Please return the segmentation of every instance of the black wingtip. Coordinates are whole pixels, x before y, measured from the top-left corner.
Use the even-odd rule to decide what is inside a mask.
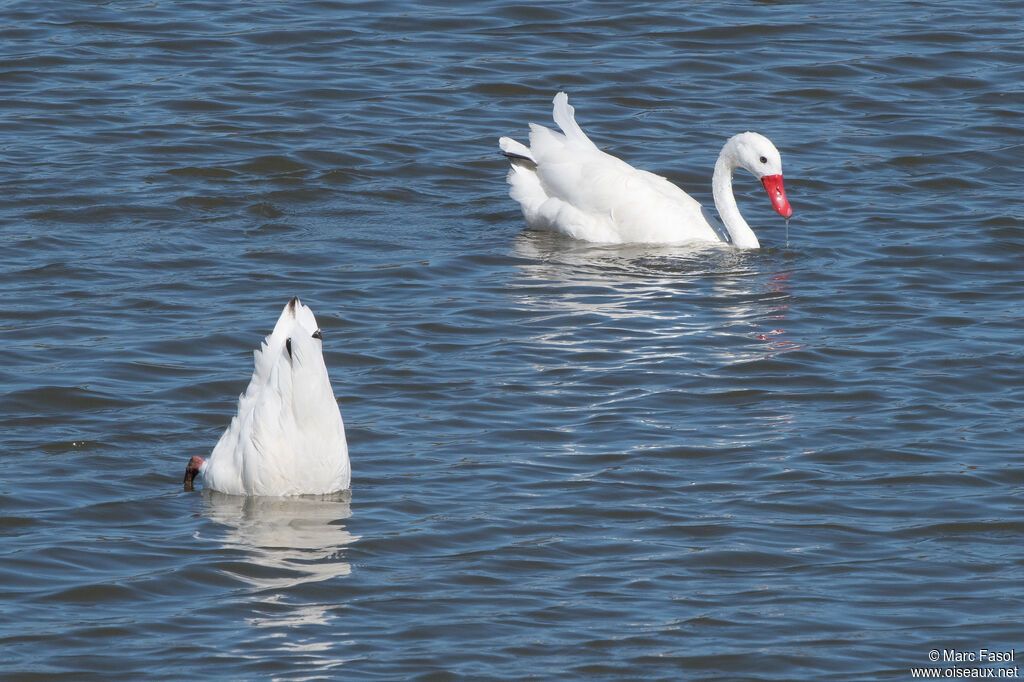
[[[534,163],[534,161],[531,157],[516,153],[503,150],[500,150],[499,153],[507,158],[515,160],[524,160],[529,162]]]
[[[537,166],[536,162],[532,158],[522,155],[502,150],[500,153],[509,160],[510,163],[514,166],[525,168],[529,170],[536,170]]]

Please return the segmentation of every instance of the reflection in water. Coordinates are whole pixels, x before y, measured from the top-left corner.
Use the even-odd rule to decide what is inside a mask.
[[[776,396],[781,378],[756,363],[802,347],[787,334],[792,270],[778,271],[779,257],[771,253],[742,251],[722,245],[594,245],[547,233],[524,232],[514,241],[520,274],[507,286],[514,304],[527,312],[529,336],[521,343],[522,355],[542,378],[532,389],[537,398],[547,397],[563,411],[566,404],[582,406],[577,424],[582,432],[591,432],[594,423],[617,424],[618,432],[636,427],[638,439],[666,440],[670,432],[693,444],[703,435],[712,446],[762,441],[768,428],[792,429],[797,417],[777,401],[761,401],[767,386],[753,378],[738,392],[736,376],[765,377]]]
[[[288,592],[300,586],[350,574],[350,564],[342,560],[342,547],[357,540],[338,522],[351,516],[349,491],[327,496],[277,498],[234,496],[204,490],[204,513],[213,521],[225,527],[226,531],[216,538],[225,549],[242,551],[243,563],[231,562],[225,571],[251,585],[253,599],[266,614],[249,619],[252,624],[260,626],[284,626],[326,622],[326,613],[334,604],[295,603]]]
[[[781,328],[774,328],[756,335],[757,339],[767,342],[774,354],[804,348],[805,344],[789,340],[786,335],[786,330]],[[788,282],[793,272],[788,272],[778,273],[771,276],[766,284],[766,288],[771,292],[781,294],[787,293]],[[773,312],[766,320],[773,320],[784,321],[789,307],[788,303],[780,303]]]
[[[768,344],[713,344],[702,347],[702,354],[721,352],[717,360],[724,366],[758,359],[766,355],[801,348],[802,344],[788,340],[783,325],[789,309],[788,282],[793,272],[766,272],[764,254],[738,250],[719,244],[699,243],[676,245],[603,245],[581,242],[552,233],[525,231],[513,241],[517,255],[529,262],[519,264],[523,277],[512,285],[516,301],[529,309],[602,317],[608,322],[625,323],[648,338],[741,334]],[[556,344],[564,334],[536,340]]]
[[[517,256],[534,262],[523,266],[523,271],[535,277],[551,277],[559,282],[569,274],[598,273],[604,284],[613,283],[617,277],[630,282],[638,278],[653,279],[665,278],[665,282],[676,281],[673,277],[690,273],[698,274],[711,268],[722,271],[746,267],[746,253],[718,244],[701,242],[675,245],[640,244],[621,244],[609,245],[584,242],[553,233],[534,231],[523,231],[515,237],[514,246]]]

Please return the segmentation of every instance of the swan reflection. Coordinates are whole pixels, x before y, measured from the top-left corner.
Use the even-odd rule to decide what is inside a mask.
[[[520,261],[506,288],[513,305],[521,310],[523,335],[517,342],[522,357],[537,378],[532,387],[536,402],[548,401],[553,405],[580,405],[583,417],[565,427],[589,435],[597,424],[614,424],[613,434],[636,428],[640,438],[661,442],[677,432],[690,443],[705,437],[711,445],[762,442],[768,428],[777,428],[775,437],[781,438],[792,429],[797,415],[773,401],[760,401],[755,390],[740,404],[735,398],[747,388],[770,390],[779,382],[770,366],[763,372],[759,362],[803,346],[789,335],[791,272],[778,270],[775,255],[712,245],[593,245],[548,233],[524,232],[513,242]],[[745,418],[734,423],[722,415],[741,406]],[[745,377],[737,394],[735,376]]]
[[[528,231],[518,234],[513,243],[516,254],[524,261],[519,264],[520,277],[509,284],[514,301],[529,310],[580,316],[582,321],[603,319],[606,324],[622,325],[625,332],[637,332],[637,344],[647,341],[648,347],[660,345],[657,341],[693,336],[710,338],[700,342],[701,354],[712,356],[723,366],[755,360],[771,354],[801,348],[802,344],[788,340],[784,326],[789,307],[788,285],[792,272],[765,272],[763,254],[712,244],[649,245],[645,244],[605,245],[582,242],[551,233]],[[553,334],[540,334],[539,342],[556,345],[565,344],[567,333],[565,329]],[[723,335],[734,337],[738,333],[763,344],[715,343]],[[643,354],[644,350],[634,346],[633,351]]]
[[[216,539],[226,549],[242,553],[241,561],[225,561],[225,572],[249,584],[266,614],[249,619],[253,624],[277,626],[327,622],[327,612],[334,604],[297,603],[290,593],[300,586],[350,574],[351,566],[344,558],[342,548],[360,538],[350,534],[340,522],[351,515],[349,491],[327,496],[292,497],[284,498],[235,496],[204,490],[204,515],[225,529]]]

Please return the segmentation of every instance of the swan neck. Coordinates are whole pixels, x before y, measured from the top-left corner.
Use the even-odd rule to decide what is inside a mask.
[[[737,206],[732,187],[732,180],[733,172],[738,165],[730,151],[730,147],[727,143],[716,163],[713,176],[713,196],[716,208],[733,245],[739,248],[759,248],[759,242],[755,234],[743,218]]]

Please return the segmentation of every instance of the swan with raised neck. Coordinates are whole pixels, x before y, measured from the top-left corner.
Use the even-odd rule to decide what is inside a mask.
[[[519,202],[529,228],[557,231],[578,239],[606,243],[675,243],[691,241],[721,242],[724,238],[706,217],[699,203],[665,178],[633,167],[624,161],[600,150],[577,124],[566,94],[561,92],[554,97],[553,117],[562,133],[530,123],[530,147],[504,136],[499,141],[500,149],[512,164],[507,177],[511,197]],[[794,214],[784,192],[781,156],[771,141],[759,133],[747,132],[735,135],[726,142],[715,165],[712,181],[713,198],[730,244],[742,249],[759,248],[757,236],[740,214],[732,189],[733,170],[743,167],[761,180],[775,210],[787,219]]]

